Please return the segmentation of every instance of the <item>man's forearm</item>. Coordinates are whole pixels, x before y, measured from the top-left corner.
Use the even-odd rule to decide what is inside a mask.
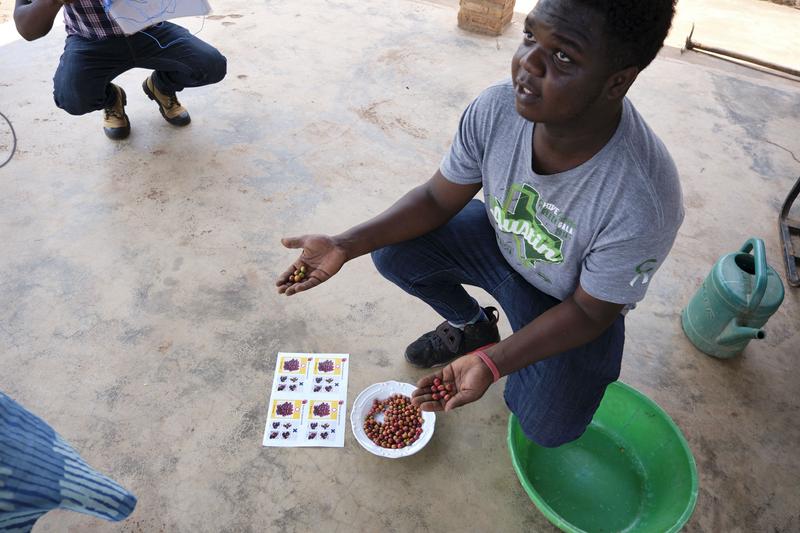
[[[372,219],[358,225],[335,237],[337,241],[347,252],[348,260],[365,254],[385,246],[413,238],[429,232],[445,223],[449,217],[437,209],[436,204],[428,196],[424,185],[409,191],[387,210]]]
[[[547,311],[506,339],[484,351],[493,360],[501,375],[507,375],[546,358],[586,344],[597,338],[615,321],[618,314],[610,314],[604,317],[592,317],[574,301],[572,296]]]
[[[480,184],[467,186],[451,184],[438,171],[432,179],[407,193],[383,213],[333,238],[345,249],[348,260],[355,258],[386,246],[421,236],[443,225],[459,212],[480,189]]]
[[[37,39],[46,35],[51,30],[55,18],[63,4],[55,0],[34,0],[32,4],[19,0],[15,6],[14,15],[14,19],[17,30],[22,37],[30,41]]]

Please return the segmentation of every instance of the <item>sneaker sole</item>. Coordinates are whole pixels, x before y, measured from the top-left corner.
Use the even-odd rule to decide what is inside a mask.
[[[123,115],[128,124],[128,126],[124,128],[104,128],[104,132],[107,138],[117,141],[118,140],[123,140],[129,137],[131,129],[129,120],[127,114]]]
[[[406,354],[403,355],[407,363],[416,368],[422,369],[439,368],[445,366],[460,356],[455,357],[446,361],[429,366],[421,365],[414,362],[410,360]]]
[[[181,119],[180,117],[172,118],[168,117],[165,113],[163,108],[161,104],[147,85],[147,80],[145,80],[142,85],[143,90],[150,100],[152,100],[157,103],[160,112],[162,116],[166,121],[172,125],[182,127],[188,125],[191,121],[190,115],[187,115],[186,119]]]

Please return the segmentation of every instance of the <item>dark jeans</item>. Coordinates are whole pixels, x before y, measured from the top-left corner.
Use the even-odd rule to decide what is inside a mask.
[[[75,35],[68,36],[54,79],[54,98],[57,106],[74,115],[80,115],[114,105],[116,95],[110,84],[115,77],[132,68],[143,68],[155,70],[154,83],[159,92],[172,94],[187,87],[196,87],[216,83],[223,79],[226,73],[226,58],[216,49],[193,35],[183,27],[168,22],[164,22],[144,30],[166,47],[161,48],[153,38],[140,32],[130,36],[94,40]]]
[[[468,321],[477,314],[480,305],[463,288],[463,284],[481,287],[497,300],[508,318],[513,331],[519,330],[560,301],[535,288],[510,266],[501,254],[483,203],[474,199],[456,216],[444,226],[424,236],[378,250],[372,254],[376,267],[388,279],[410,294],[423,300],[446,319],[456,323]],[[516,414],[527,436],[542,446],[554,447],[576,439],[582,435],[595,413],[607,385],[618,379],[624,342],[624,316],[620,316],[600,337],[585,345],[551,357],[524,368],[508,376],[504,396],[509,409]]]

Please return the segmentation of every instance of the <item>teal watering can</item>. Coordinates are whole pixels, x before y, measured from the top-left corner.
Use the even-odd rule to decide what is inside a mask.
[[[764,242],[760,239],[751,238],[736,252],[728,254],[719,259],[682,313],[682,327],[689,340],[704,353],[720,358],[731,358],[741,353],[751,339],[762,339],[766,336],[762,328],[769,318],[780,306],[784,297],[784,288],[780,277],[766,262]]]

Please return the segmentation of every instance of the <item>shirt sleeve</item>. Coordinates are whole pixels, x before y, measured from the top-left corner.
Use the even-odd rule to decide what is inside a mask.
[[[596,298],[604,301],[631,306],[643,299],[653,277],[664,261],[674,242],[678,227],[658,233],[649,232],[645,235],[617,238],[610,236],[605,238],[601,237],[583,261],[580,278],[580,284],[584,291]]]
[[[454,183],[463,185],[480,183],[482,179],[482,164],[484,148],[480,117],[482,104],[485,99],[482,94],[470,104],[462,114],[456,134],[449,150],[441,162],[440,171],[446,179]]]

